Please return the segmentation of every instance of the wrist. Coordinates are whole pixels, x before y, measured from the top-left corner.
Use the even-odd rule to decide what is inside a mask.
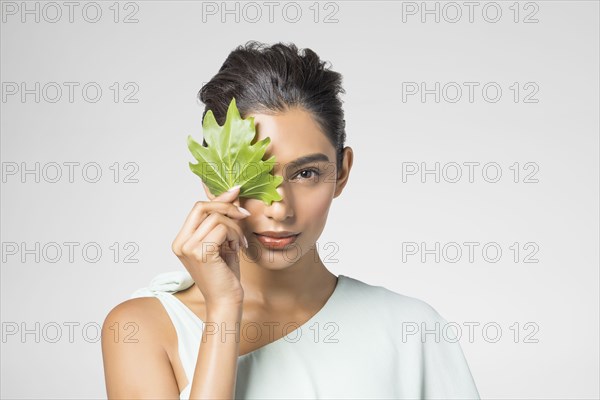
[[[229,303],[225,304],[207,304],[206,307],[207,321],[223,320],[240,320],[242,315],[243,305],[242,303]]]

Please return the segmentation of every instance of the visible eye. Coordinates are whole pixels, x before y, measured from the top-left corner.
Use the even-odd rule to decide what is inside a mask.
[[[299,177],[300,177],[305,180],[312,180],[316,181],[320,175],[320,173],[318,169],[310,168],[299,171],[300,172],[294,176]]]

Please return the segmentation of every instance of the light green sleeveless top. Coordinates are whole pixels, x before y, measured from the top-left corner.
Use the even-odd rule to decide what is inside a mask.
[[[286,328],[287,335],[251,352],[239,357],[235,393],[236,399],[453,399],[480,399],[479,394],[454,329],[437,311],[424,301],[394,292],[381,286],[373,286],[348,276],[339,275],[335,290],[322,308],[308,321],[300,326],[292,325]],[[137,290],[130,297],[156,296],[161,302],[171,319],[178,336],[178,353],[189,382],[180,395],[180,399],[189,399],[192,380],[202,335],[203,322],[172,293],[191,287],[193,280],[187,271],[174,271],[160,274],[153,279],[148,287]],[[253,328],[241,333],[246,339],[256,337],[258,330]]]

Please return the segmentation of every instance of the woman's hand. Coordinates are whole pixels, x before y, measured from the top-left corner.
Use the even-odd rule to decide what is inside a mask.
[[[223,193],[211,201],[198,201],[189,214],[182,228],[172,244],[172,249],[188,271],[203,295],[207,308],[226,306],[241,306],[244,295],[240,280],[240,272],[238,251],[241,246],[247,247],[247,241],[237,221],[249,216],[233,203],[239,194],[239,186],[233,190]]]

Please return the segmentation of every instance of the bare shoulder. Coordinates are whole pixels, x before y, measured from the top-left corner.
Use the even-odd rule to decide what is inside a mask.
[[[108,313],[103,323],[102,332],[102,336],[103,342],[109,340],[118,339],[119,342],[128,343],[139,343],[143,339],[146,345],[156,345],[167,349],[169,341],[172,337],[172,332],[169,316],[157,297],[140,297],[138,298],[129,299],[118,304]]]
[[[170,330],[169,317],[159,299],[152,297],[141,297],[127,300],[117,305],[107,314],[102,327],[102,349],[108,397],[137,397],[147,395],[171,395],[176,396],[179,392],[169,358],[169,348],[173,334]]]

